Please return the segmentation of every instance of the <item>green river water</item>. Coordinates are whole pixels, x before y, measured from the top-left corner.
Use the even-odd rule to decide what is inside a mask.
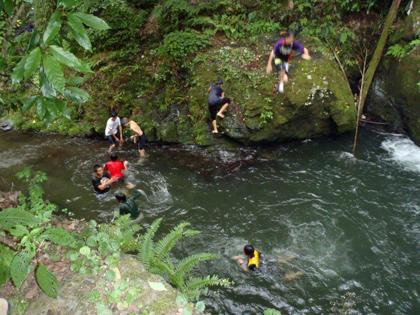
[[[223,150],[217,151],[218,159],[214,160],[194,147],[154,146],[147,148],[148,157],[142,161],[137,157],[133,144],[126,146],[120,153],[121,159],[131,162],[129,180],[146,193],[148,198],[139,198],[138,202],[146,217],[145,224],[150,224],[156,218],[164,216],[162,231],[167,231],[182,220],[190,222],[193,228],[201,230],[202,234],[182,242],[177,248],[176,258],[203,251],[219,254],[220,260],[203,263],[196,271],[197,274],[215,274],[235,280],[235,286],[211,292],[208,297],[203,297],[209,312],[217,314],[260,314],[267,308],[277,308],[284,314],[329,314],[330,303],[348,292],[356,293],[354,314],[420,314],[419,212],[420,149],[405,137],[365,130],[361,131],[357,161],[351,156],[352,136],[299,142],[262,148],[243,148],[239,154]],[[0,140],[0,179],[23,189],[14,174],[26,167],[47,172],[49,180],[44,185],[47,198],[63,208],[68,208],[70,217],[109,221],[117,205],[111,192],[100,198],[95,197],[90,181],[92,164],[107,162],[107,142],[85,140],[33,134],[2,133]],[[239,254],[246,243],[252,243],[270,261],[293,255],[295,259],[281,266],[269,261],[259,274],[243,273],[229,257]],[[304,275],[292,281],[283,281],[284,273],[303,271]]]

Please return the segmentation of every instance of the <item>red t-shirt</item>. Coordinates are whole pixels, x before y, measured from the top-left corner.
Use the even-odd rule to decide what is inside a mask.
[[[105,166],[104,171],[109,171],[111,177],[114,178],[119,178],[124,176],[121,171],[126,169],[125,168],[124,164],[120,161],[118,160],[114,162],[112,161],[108,162]]]

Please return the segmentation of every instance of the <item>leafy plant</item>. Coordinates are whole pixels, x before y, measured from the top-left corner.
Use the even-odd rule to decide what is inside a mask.
[[[67,49],[72,37],[82,48],[88,51],[93,49],[85,27],[103,31],[109,29],[108,23],[93,15],[75,11],[75,7],[79,4],[80,0],[64,0],[57,1],[54,13],[49,17],[45,30],[35,30],[32,34],[26,47],[19,47],[19,51],[24,51],[23,56],[15,50],[10,50],[6,57],[11,61],[17,63],[6,77],[10,77],[12,87],[18,84],[28,84],[35,87],[34,95],[30,97],[23,103],[22,111],[25,115],[36,104],[37,114],[40,118],[50,122],[57,118],[62,116],[70,118],[65,101],[80,103],[86,102],[90,95],[82,89],[70,86],[66,82],[62,66],[77,72],[86,74],[92,72],[88,64],[77,57]],[[13,1],[3,1],[0,8],[7,10],[8,6],[12,6],[10,12],[14,12],[14,6],[18,5]],[[10,48],[18,46],[11,39],[7,39]],[[4,47],[8,46],[6,42]]]
[[[216,276],[194,277],[191,276],[191,271],[199,262],[217,258],[217,255],[203,253],[191,255],[182,259],[176,266],[169,255],[172,249],[182,237],[192,236],[201,232],[188,229],[189,223],[182,223],[178,225],[170,232],[156,243],[153,240],[162,220],[161,218],[154,221],[142,238],[138,256],[139,261],[147,267],[151,272],[158,273],[167,278],[169,282],[177,288],[189,299],[198,299],[201,293],[202,289],[207,292],[207,286],[227,286],[231,284],[228,279],[220,279]]]
[[[11,277],[16,287],[19,287],[26,278],[29,272],[34,269],[29,266],[33,265],[36,269],[35,276],[40,287],[45,293],[51,297],[56,298],[59,286],[56,278],[37,258],[38,249],[41,248],[46,240],[59,245],[67,245],[73,241],[72,236],[65,229],[51,228],[50,221],[52,213],[56,209],[54,205],[44,201],[42,197],[44,192],[39,184],[43,182],[46,178],[44,173],[38,172],[32,175],[29,169],[26,169],[18,174],[18,177],[25,180],[29,184],[28,197],[22,194],[19,196],[20,206],[14,209],[4,209],[0,214],[0,230],[10,234],[18,240],[15,248],[11,248],[0,243],[0,256],[2,257],[0,261],[0,285]]]
[[[264,111],[260,113],[261,124],[265,125],[266,123],[267,125],[268,120],[273,120],[274,116],[273,110],[271,106],[270,105],[272,101],[271,98],[266,97],[263,101],[264,102],[264,106],[263,107]]]
[[[211,42],[208,35],[199,33],[198,31],[192,30],[188,30],[184,31],[177,31],[167,34],[164,39],[163,44],[160,49],[160,55],[168,54],[172,57],[177,61],[181,61],[188,55],[194,54],[198,51],[203,49],[211,44]]]

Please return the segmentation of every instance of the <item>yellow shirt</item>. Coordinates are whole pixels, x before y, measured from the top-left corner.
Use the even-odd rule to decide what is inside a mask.
[[[247,267],[249,268],[253,265],[255,265],[257,269],[259,266],[259,254],[257,250],[254,250],[254,257],[250,259],[249,259]]]

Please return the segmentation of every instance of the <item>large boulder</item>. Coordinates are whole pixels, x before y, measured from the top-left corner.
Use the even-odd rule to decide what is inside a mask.
[[[407,53],[404,57],[400,59],[390,56],[383,57],[374,78],[367,102],[366,112],[380,118],[388,123],[390,131],[407,132],[415,142],[420,143],[420,47],[416,47]],[[420,35],[420,2],[414,0],[412,11],[403,24],[395,32],[390,38],[390,45],[398,44],[405,46]]]
[[[296,139],[312,138],[343,133],[355,129],[356,119],[353,97],[343,76],[334,62],[329,60],[319,52],[312,52],[313,60],[299,62],[299,58],[295,57],[291,63],[290,81],[285,87],[286,95],[279,95],[275,87],[277,80],[275,74],[267,75],[264,72],[270,46],[266,46],[265,51],[255,52],[249,47],[226,47],[212,51],[208,60],[195,70],[196,78],[201,80],[198,88],[191,88],[190,96],[197,96],[201,91],[200,102],[206,104],[205,83],[209,84],[219,76],[223,76],[225,83],[223,87],[228,95],[234,98],[235,104],[230,107],[224,120],[217,119],[224,134],[230,138],[245,144],[254,144],[264,142],[277,142]],[[225,56],[238,56],[234,60]]]

